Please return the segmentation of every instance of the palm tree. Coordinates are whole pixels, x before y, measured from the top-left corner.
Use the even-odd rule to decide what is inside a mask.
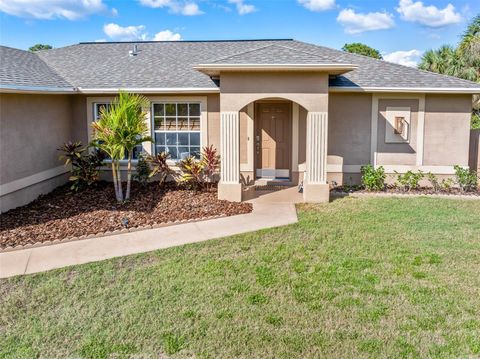
[[[148,107],[149,100],[143,96],[121,92],[118,97],[114,100],[110,107],[101,111],[100,117],[99,121],[93,123],[94,136],[93,145],[107,154],[111,159],[112,174],[116,197],[117,201],[121,202],[130,198],[131,187],[133,150],[140,144],[152,140],[148,135],[148,128],[144,109]],[[120,170],[120,160],[124,159],[125,153],[127,154],[127,186],[124,198],[123,191]]]

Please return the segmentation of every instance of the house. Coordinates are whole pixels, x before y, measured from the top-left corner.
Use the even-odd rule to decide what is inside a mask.
[[[76,45],[33,53],[6,47],[0,47],[1,154],[0,189],[2,211],[22,205],[65,182],[67,169],[59,162],[57,148],[66,140],[81,140],[85,145],[91,138],[91,123],[120,90],[144,94],[151,100],[151,108],[147,120],[156,143],[143,143],[143,150],[152,153],[168,150],[174,159],[197,153],[203,146],[211,144],[219,149],[222,160],[218,197],[239,202],[247,195],[246,188],[258,178],[274,178],[295,184],[303,183],[305,201],[326,201],[329,197],[329,183],[359,182],[361,165],[383,166],[388,173],[420,170],[446,176],[453,175],[453,165],[468,166],[469,124],[473,94],[480,93],[480,86],[475,83],[298,41],[281,40],[80,43]]]

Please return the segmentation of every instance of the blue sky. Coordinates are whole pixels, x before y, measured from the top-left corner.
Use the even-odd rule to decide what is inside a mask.
[[[460,35],[471,18],[480,12],[480,0],[445,1],[441,0],[385,0],[379,1],[365,0],[56,0],[0,0],[0,44],[25,49],[36,43],[46,43],[59,47],[84,41],[116,41],[141,39],[186,40],[277,38],[292,38],[340,49],[347,42],[362,42],[380,50],[390,61],[413,65],[423,51],[445,44],[456,44]]]

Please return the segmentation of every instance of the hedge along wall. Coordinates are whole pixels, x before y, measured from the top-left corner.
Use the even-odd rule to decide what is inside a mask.
[[[480,172],[480,129],[475,129],[477,130],[471,130],[470,135],[470,145],[469,160],[469,164],[470,168],[476,170],[479,174]]]

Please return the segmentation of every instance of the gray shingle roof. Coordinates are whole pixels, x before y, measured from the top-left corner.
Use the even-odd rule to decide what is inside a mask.
[[[1,59],[0,83],[30,83],[54,86],[72,86],[86,89],[139,88],[188,88],[217,89],[218,85],[206,75],[194,69],[194,65],[212,63],[244,64],[248,63],[297,64],[319,64],[328,63],[357,64],[359,68],[330,80],[330,86],[341,87],[437,88],[441,89],[456,88],[478,88],[479,84],[452,77],[440,75],[337,50],[293,40],[247,40],[245,41],[209,41],[90,43],[84,43],[40,52],[33,54],[18,50],[2,48]],[[138,53],[135,57],[128,55],[134,44],[138,45]],[[8,67],[4,69],[3,52],[8,52]],[[12,51],[17,51],[19,56],[12,56]]]
[[[326,64],[339,63],[338,61],[320,54],[313,54],[309,52],[289,47],[283,45],[273,44],[256,49],[245,51],[241,53],[213,60],[212,63],[219,64]]]
[[[44,87],[67,88],[73,88],[70,84],[58,74],[49,67],[43,60],[33,53],[8,47],[0,46],[0,87],[7,87],[11,86],[22,87]]]

